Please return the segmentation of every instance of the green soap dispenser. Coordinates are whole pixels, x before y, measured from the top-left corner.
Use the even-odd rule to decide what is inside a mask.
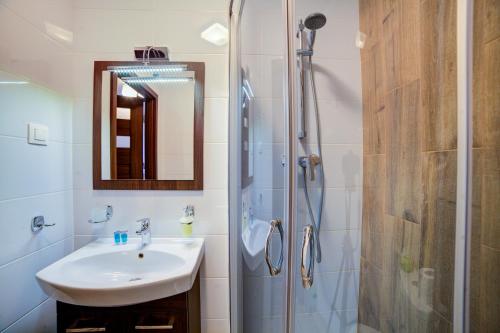
[[[194,221],[194,207],[193,205],[189,205],[184,208],[184,216],[180,219],[182,234],[186,237],[190,237],[192,234],[192,225]]]

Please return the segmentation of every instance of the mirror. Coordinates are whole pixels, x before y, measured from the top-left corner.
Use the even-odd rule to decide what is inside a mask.
[[[203,103],[204,63],[155,61],[146,65],[141,62],[120,62],[96,61],[94,75],[94,189],[164,189],[197,190],[202,189],[203,181]]]

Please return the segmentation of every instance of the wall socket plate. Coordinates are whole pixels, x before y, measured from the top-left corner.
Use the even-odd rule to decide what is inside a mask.
[[[49,135],[49,130],[47,126],[39,124],[33,123],[28,123],[28,142],[29,144],[40,145],[48,145]]]

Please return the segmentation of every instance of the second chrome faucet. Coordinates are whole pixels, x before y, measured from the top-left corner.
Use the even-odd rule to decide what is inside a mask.
[[[139,220],[136,222],[140,223],[139,228],[136,232],[136,234],[141,236],[141,248],[142,248],[151,243],[151,239],[150,218],[143,218]]]

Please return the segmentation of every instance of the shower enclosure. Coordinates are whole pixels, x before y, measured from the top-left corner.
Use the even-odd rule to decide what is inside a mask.
[[[486,0],[329,0],[232,0],[231,5],[230,149],[229,153],[231,331],[236,333],[295,332],[494,332],[500,330],[500,269],[500,223],[496,209],[500,204],[500,4]]]

